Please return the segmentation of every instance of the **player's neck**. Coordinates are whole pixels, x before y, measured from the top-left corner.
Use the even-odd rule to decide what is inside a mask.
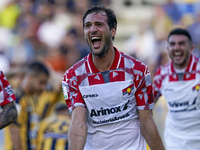
[[[186,67],[184,68],[178,69],[174,67],[175,72],[178,73],[184,73],[186,69]]]
[[[100,72],[107,71],[110,69],[113,63],[115,56],[115,50],[113,46],[112,48],[110,48],[104,57],[97,57],[93,55],[92,54],[92,59],[95,66]]]

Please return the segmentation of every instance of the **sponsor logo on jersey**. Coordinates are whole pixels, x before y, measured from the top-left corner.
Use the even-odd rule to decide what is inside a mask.
[[[123,119],[129,116],[129,113],[125,113],[127,114],[121,116],[107,119],[97,121],[93,121],[94,124],[102,124],[112,122]]]
[[[191,101],[187,101],[179,103],[175,102],[171,103],[169,101],[169,105],[172,107],[182,107],[185,109],[175,110],[171,110],[171,112],[178,112],[191,111],[199,109],[198,105],[200,105],[200,103],[197,103],[197,98],[196,96],[192,103],[189,102]],[[184,107],[188,106],[187,107],[187,108]]]
[[[83,98],[87,98],[98,97],[98,94],[91,94],[87,95],[83,95]]]
[[[123,95],[127,94],[130,95],[132,90],[134,89],[134,85],[132,83],[131,85],[122,90]]]
[[[195,98],[191,104],[190,105],[190,101],[180,102],[172,102],[174,103],[170,102],[169,101],[169,105],[172,107],[178,107],[187,106],[191,106],[196,104],[196,101],[197,97],[195,97]]]
[[[164,89],[164,91],[169,92],[173,92],[175,90],[173,89]]]
[[[124,105],[123,110],[123,111],[127,109],[128,108],[128,104],[130,101],[129,99],[128,102]]]
[[[99,110],[92,109],[90,115],[91,117],[96,116],[107,115],[122,112],[120,111],[124,111],[128,108],[128,104],[130,101],[129,99],[128,101],[125,105],[120,107],[120,106],[108,108],[104,109],[103,107],[99,108],[101,109]]]
[[[172,102],[174,103],[170,102],[169,101],[169,105],[172,107],[177,107],[188,106],[189,105],[189,101],[184,101],[186,102],[179,102],[181,103],[177,102]]]
[[[200,87],[200,84],[198,84],[192,88],[193,90],[194,92],[194,90],[199,91]]]

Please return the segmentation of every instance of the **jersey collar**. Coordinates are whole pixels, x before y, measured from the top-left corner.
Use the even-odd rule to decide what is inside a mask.
[[[121,56],[119,50],[118,52],[117,48],[114,47],[115,51],[115,57],[112,65],[111,66],[110,70],[114,70],[114,69],[118,68],[121,60]],[[88,63],[89,69],[91,73],[95,73],[100,72],[95,66],[92,60],[92,54],[90,51],[90,54],[88,56]]]

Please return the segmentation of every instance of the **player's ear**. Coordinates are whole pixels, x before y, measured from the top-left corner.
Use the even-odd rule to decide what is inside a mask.
[[[192,44],[190,50],[192,52],[194,50],[195,46],[196,45]]]
[[[116,34],[116,27],[113,27],[111,30],[111,37],[114,37]]]

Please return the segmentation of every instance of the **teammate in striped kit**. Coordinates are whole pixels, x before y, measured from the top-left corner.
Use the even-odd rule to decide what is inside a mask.
[[[16,107],[14,103],[14,101],[16,98],[12,89],[9,83],[2,70],[0,70],[0,129],[1,129],[7,126],[13,122],[16,121],[17,117],[17,111]]]
[[[65,99],[68,107],[72,114],[72,121],[69,130],[69,149],[72,150],[76,149],[83,150],[81,149],[89,150],[93,149],[98,150],[106,150],[110,149],[121,150],[135,149],[140,150],[146,150],[146,141],[152,150],[163,150],[164,148],[152,115],[152,110],[154,107],[154,101],[152,89],[151,78],[148,68],[145,64],[140,61],[117,50],[113,45],[113,41],[116,33],[117,23],[116,17],[113,11],[102,6],[94,6],[86,11],[83,17],[84,36],[92,52],[64,73],[62,85]]]
[[[169,110],[166,118],[165,125],[164,140],[165,138],[166,148],[169,150],[200,150],[200,93],[199,89],[200,85],[200,61],[196,57],[192,55],[192,51],[194,48],[191,37],[188,31],[184,29],[180,28],[175,28],[169,33],[168,40],[168,48],[169,55],[172,61],[163,66],[158,69],[154,78],[154,94],[157,99],[163,94],[167,102],[168,110]]]

